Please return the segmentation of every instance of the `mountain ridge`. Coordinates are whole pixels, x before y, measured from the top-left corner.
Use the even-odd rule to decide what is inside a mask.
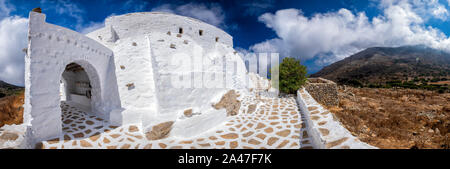
[[[1,80],[0,81],[0,98],[11,95],[16,94],[24,89],[24,87],[16,86],[8,83]]]
[[[321,77],[332,80],[340,84],[350,84],[361,83],[361,85],[374,84],[385,84],[391,81],[409,81],[412,79],[447,79],[450,74],[450,53],[440,50],[431,48],[421,45],[414,46],[388,47],[374,47],[368,48],[339,61],[325,67],[319,71],[311,75],[311,77]]]

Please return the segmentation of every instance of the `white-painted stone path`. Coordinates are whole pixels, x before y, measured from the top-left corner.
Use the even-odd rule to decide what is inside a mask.
[[[241,149],[273,149],[277,148],[288,149],[312,148],[306,132],[302,126],[302,119],[298,109],[296,101],[294,97],[283,98],[265,97],[258,94],[252,94],[239,97],[242,103],[240,114],[230,117],[229,120],[206,132],[191,138],[177,138],[169,136],[160,140],[148,140],[139,125],[111,126],[108,121],[91,115],[72,106],[64,102],[61,104],[62,110],[63,132],[60,137],[38,144],[37,148],[54,149],[92,148],[97,149],[164,149],[168,148],[177,149],[232,149],[236,148]]]

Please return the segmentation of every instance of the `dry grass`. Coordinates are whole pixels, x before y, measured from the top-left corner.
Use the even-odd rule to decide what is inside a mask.
[[[435,92],[429,91],[405,89],[379,89],[340,87],[339,92],[340,102],[338,107],[328,107],[332,111],[346,128],[363,141],[375,146],[382,148],[431,148],[435,149],[442,148],[450,149],[450,135],[449,131],[450,125],[450,93],[439,94]]]
[[[438,82],[428,82],[428,84],[432,84],[443,85],[450,85],[450,81],[440,81]]]
[[[0,99],[0,127],[4,126],[6,124],[10,125],[13,124],[19,124],[23,123],[23,107],[22,107],[24,103],[24,93],[23,91],[18,95],[9,96],[1,98]]]

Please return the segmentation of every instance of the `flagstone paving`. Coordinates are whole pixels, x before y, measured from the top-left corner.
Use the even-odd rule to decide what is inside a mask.
[[[240,113],[222,124],[198,136],[191,138],[174,138],[170,136],[160,140],[148,140],[139,125],[111,126],[108,121],[91,115],[74,107],[64,102],[61,103],[62,111],[63,132],[60,137],[51,140],[45,141],[37,145],[37,148],[54,149],[92,148],[97,149],[213,149],[211,148],[226,149],[274,149],[278,148],[285,149],[311,148],[311,141],[308,137],[294,97],[281,98],[267,97],[256,95],[241,96],[241,104],[242,102]]]

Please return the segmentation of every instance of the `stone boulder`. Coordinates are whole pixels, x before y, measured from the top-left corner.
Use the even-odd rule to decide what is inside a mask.
[[[174,121],[167,121],[169,122],[164,122],[159,124],[152,127],[152,130],[146,133],[146,138],[149,140],[157,140],[165,138],[168,136],[172,128]]]
[[[183,112],[184,116],[188,117],[192,117],[193,113],[193,110],[192,109],[188,109]]]
[[[241,104],[239,100],[237,100],[238,94],[236,94],[235,90],[230,90],[223,96],[219,102],[212,106],[218,110],[224,108],[226,109],[227,115],[228,116],[233,116],[238,115]]]

